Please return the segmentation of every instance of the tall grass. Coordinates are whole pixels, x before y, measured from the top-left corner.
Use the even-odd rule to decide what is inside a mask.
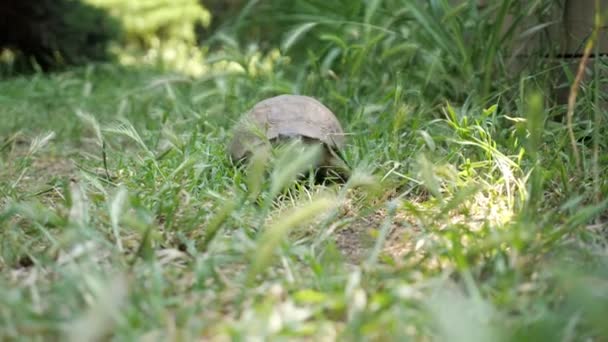
[[[465,340],[506,340],[605,339],[607,306],[606,227],[607,198],[605,147],[606,114],[600,105],[600,76],[581,85],[579,108],[593,108],[593,125],[586,125],[584,112],[576,116],[572,127],[586,168],[577,173],[564,121],[555,120],[566,111],[550,99],[550,66],[532,58],[526,73],[508,73],[509,48],[522,39],[521,32],[503,27],[508,15],[514,24],[546,10],[549,2],[500,1],[482,9],[469,2],[453,6],[447,1],[246,1],[242,12],[210,41],[218,48],[209,55],[207,75],[194,78],[110,65],[95,65],[59,74],[0,80],[1,115],[0,138],[0,337],[8,339],[192,339]],[[225,151],[237,118],[260,99],[286,91],[316,96],[336,113],[349,136],[344,156],[355,170],[344,185],[319,184],[299,176],[319,152],[294,145],[258,152],[245,166],[232,165]],[[544,29],[545,21],[529,26],[523,37]]]

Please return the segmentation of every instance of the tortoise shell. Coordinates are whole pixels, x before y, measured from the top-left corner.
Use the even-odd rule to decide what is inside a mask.
[[[237,123],[232,141],[229,148],[232,160],[241,160],[245,158],[256,148],[265,143],[264,137],[270,142],[285,139],[299,138],[308,143],[321,142],[331,151],[340,150],[344,147],[345,141],[343,129],[334,114],[324,105],[312,97],[297,95],[280,95],[259,102]]]

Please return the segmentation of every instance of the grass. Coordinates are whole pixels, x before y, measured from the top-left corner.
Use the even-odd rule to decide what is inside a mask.
[[[549,67],[540,62],[520,77],[506,77],[503,52],[496,43],[509,40],[492,26],[491,14],[514,10],[522,16],[534,8],[497,7],[481,13],[469,6],[451,7],[441,0],[431,9],[414,2],[371,1],[357,9],[342,1],[345,10],[327,18],[320,1],[297,2],[280,10],[299,14],[282,21],[292,29],[279,39],[284,51],[244,48],[238,39],[254,39],[236,31],[234,40],[221,38],[220,49],[207,57],[209,73],[197,78],[152,69],[98,64],[54,74],[11,77],[0,81],[0,339],[226,340],[274,339],[349,340],[604,340],[607,336],[608,265],[606,251],[607,173],[606,116],[594,89],[599,80],[585,82],[580,90],[573,132],[579,145],[583,170],[574,165],[567,126],[558,119],[566,110],[550,100]],[[232,165],[225,151],[237,118],[259,100],[283,92],[314,95],[334,111],[349,134],[345,157],[355,170],[348,184],[322,185],[295,177],[315,152],[296,154],[289,148],[271,155],[260,154],[242,169]],[[244,13],[235,27],[254,26],[267,8],[260,4],[258,15]],[[493,65],[497,78],[488,77],[477,65]],[[466,40],[481,41],[483,36],[492,38],[469,49]]]

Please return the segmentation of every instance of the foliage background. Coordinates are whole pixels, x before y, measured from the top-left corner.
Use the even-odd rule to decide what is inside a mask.
[[[202,54],[198,46],[197,34],[210,24],[210,13],[195,0],[166,1],[162,0],[129,0],[125,1],[105,0],[97,0],[21,1],[10,0],[1,5],[0,10],[5,18],[2,22],[5,29],[5,41],[0,41],[0,46],[7,48],[14,48],[17,54],[12,60],[18,59],[20,52],[26,60],[17,62],[27,67],[27,62],[37,64],[46,69],[68,65],[82,64],[88,61],[101,61],[117,58],[124,63],[134,63],[142,60],[160,65],[167,65],[175,68],[187,64],[187,60],[195,58],[202,59]]]

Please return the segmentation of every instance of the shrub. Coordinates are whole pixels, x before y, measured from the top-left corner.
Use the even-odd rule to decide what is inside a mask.
[[[204,72],[203,60],[205,51],[198,46],[197,38],[200,31],[210,23],[211,14],[196,0],[83,0],[89,3],[108,10],[123,26],[123,38],[118,49],[115,50],[121,63],[128,65],[154,64],[155,66],[194,75],[200,74]]]
[[[155,48],[161,42],[177,42],[191,44],[196,44],[196,33],[198,29],[209,25],[211,18],[210,13],[196,0],[85,0],[86,2],[107,10],[123,24],[125,42],[128,46],[143,49]]]

